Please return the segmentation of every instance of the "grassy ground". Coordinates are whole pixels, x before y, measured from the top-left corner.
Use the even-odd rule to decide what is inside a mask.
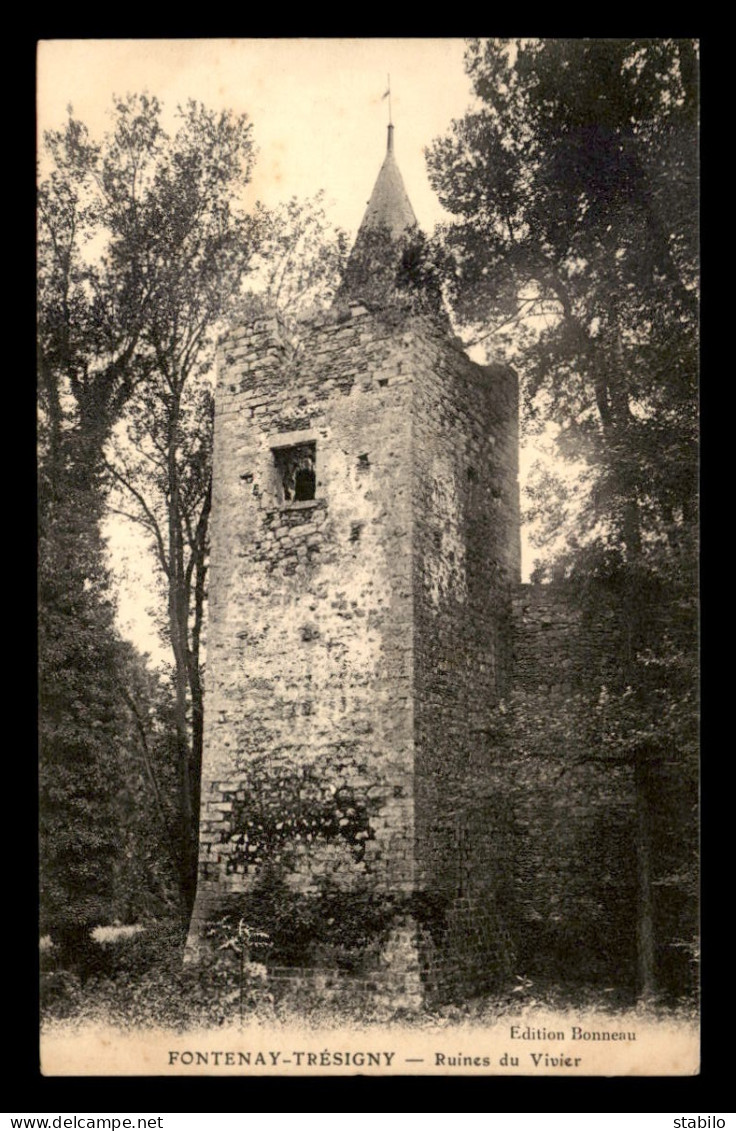
[[[561,1025],[580,1024],[580,1017],[616,1019],[616,1024],[641,1024],[642,1020],[693,1024],[697,1008],[692,1001],[634,1003],[614,987],[593,988],[571,984],[542,983],[518,974],[496,992],[461,1001],[426,1004],[418,1008],[397,1007],[396,1002],[377,994],[367,999],[344,988],[330,1000],[323,991],[302,985],[279,997],[273,993],[261,961],[242,962],[237,952],[227,951],[205,965],[183,966],[182,935],[176,924],[156,924],[143,931],[109,929],[97,938],[97,959],[85,971],[63,968],[51,947],[41,948],[41,999],[43,1023],[47,1029],[101,1025],[125,1030],[160,1029],[176,1032],[219,1029],[245,1025],[278,1028],[298,1026],[321,1030],[396,1025],[414,1030],[465,1027],[489,1029],[513,1018],[517,1020],[555,1018]]]

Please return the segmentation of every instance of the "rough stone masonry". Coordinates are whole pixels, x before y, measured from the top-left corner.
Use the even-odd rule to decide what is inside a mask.
[[[266,866],[280,866],[291,889],[309,897],[326,882],[347,889],[361,881],[377,893],[429,892],[448,901],[463,895],[456,801],[473,770],[474,738],[505,679],[511,593],[519,578],[516,379],[510,369],[474,365],[429,316],[393,310],[381,316],[354,302],[290,336],[276,317],[233,330],[221,343],[216,400],[206,722],[202,796],[200,873],[192,939],[229,893],[246,892]]]

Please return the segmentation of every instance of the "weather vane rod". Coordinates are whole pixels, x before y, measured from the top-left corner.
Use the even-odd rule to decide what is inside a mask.
[[[392,126],[391,94],[390,79],[390,73],[387,77],[387,89],[382,97],[383,99],[388,98],[389,125]]]

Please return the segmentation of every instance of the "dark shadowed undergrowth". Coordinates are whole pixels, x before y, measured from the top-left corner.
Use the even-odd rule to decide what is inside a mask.
[[[244,951],[242,937],[219,930],[213,956],[195,965],[184,965],[184,936],[178,923],[157,923],[136,934],[100,943],[92,950],[95,957],[84,970],[62,968],[52,948],[41,951],[41,1009],[43,1026],[111,1026],[121,1029],[164,1029],[178,1032],[259,1025],[266,1027],[296,1025],[326,1029],[372,1025],[398,1025],[416,1027],[489,1026],[501,1020],[550,1013],[579,1019],[583,1014],[658,1020],[695,1021],[698,1012],[695,1001],[683,998],[665,1005],[654,1000],[639,1005],[613,987],[593,988],[533,980],[519,972],[499,991],[456,1003],[431,1003],[417,1009],[396,1008],[389,998],[378,995],[369,1001],[345,987],[331,999],[321,990],[301,984],[288,992],[273,993],[257,937],[247,937]]]

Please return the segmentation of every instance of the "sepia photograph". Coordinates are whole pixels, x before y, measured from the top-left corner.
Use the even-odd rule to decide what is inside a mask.
[[[41,1072],[46,1076],[692,1076],[699,1072],[699,701],[698,696],[699,42],[686,39],[242,39],[41,40],[37,57],[38,578]]]

